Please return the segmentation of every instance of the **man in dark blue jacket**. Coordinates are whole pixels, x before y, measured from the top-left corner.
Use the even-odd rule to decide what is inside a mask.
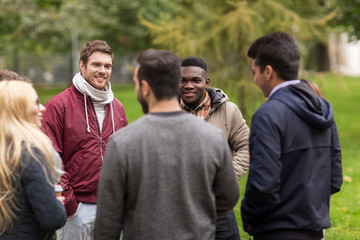
[[[308,85],[297,80],[300,64],[300,54],[296,40],[287,33],[278,32],[258,38],[249,48],[248,55],[252,60],[252,71],[254,75],[254,81],[260,88],[268,99],[253,115],[250,136],[250,167],[246,190],[241,209],[244,230],[254,236],[254,240],[263,240],[298,239],[317,240],[323,237],[322,230],[330,227],[329,206],[331,194],[339,192],[342,182],[341,152],[338,135],[330,103],[315,94]]]

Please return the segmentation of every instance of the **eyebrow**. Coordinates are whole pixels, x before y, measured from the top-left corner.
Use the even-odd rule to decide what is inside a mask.
[[[96,61],[92,62],[89,63],[91,64],[95,64],[108,65],[112,65],[110,66],[114,65],[111,63],[107,63]]]

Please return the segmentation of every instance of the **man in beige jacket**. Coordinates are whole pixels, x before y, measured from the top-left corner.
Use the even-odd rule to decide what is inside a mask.
[[[231,102],[223,91],[219,89],[209,87],[211,81],[207,76],[207,65],[203,59],[196,57],[187,57],[182,60],[182,77],[179,94],[181,107],[186,111],[216,126],[222,130],[225,137],[228,141],[230,147],[233,152],[233,164],[236,175],[238,181],[245,175],[249,167],[249,149],[248,145],[249,135],[249,129],[237,105]],[[234,211],[232,210],[227,212],[217,213],[216,228],[216,239],[238,240],[240,238]]]

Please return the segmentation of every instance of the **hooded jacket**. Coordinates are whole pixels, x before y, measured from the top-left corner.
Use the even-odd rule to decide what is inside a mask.
[[[246,190],[241,209],[244,230],[255,236],[275,231],[298,230],[313,232],[320,231],[330,227],[329,206],[330,196],[340,190],[342,179],[341,152],[338,135],[330,103],[314,94],[310,88],[301,83],[279,89],[253,114],[250,136],[250,167]],[[293,234],[290,239],[298,239]]]
[[[96,203],[98,182],[103,158],[109,137],[117,130],[127,125],[127,120],[124,108],[121,102],[114,97],[112,103],[106,105],[106,113],[101,132],[94,107],[90,98],[80,93],[73,85],[61,93],[55,96],[45,104],[46,110],[42,121],[43,129],[52,141],[55,149],[60,155],[62,159],[65,173],[61,179],[64,190],[63,194],[66,198],[65,205],[68,215],[75,213],[79,202]]]
[[[234,153],[233,158],[233,164],[237,180],[238,181],[246,174],[249,168],[249,133],[250,131],[238,107],[234,103],[230,102],[228,97],[222,90],[215,88],[207,88],[208,93],[211,100],[211,108],[206,117],[205,116],[205,121],[210,123],[216,126],[221,129],[224,135],[228,142],[231,149]]]

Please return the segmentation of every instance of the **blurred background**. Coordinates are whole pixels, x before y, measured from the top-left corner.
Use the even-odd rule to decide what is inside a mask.
[[[0,69],[5,68],[19,73],[33,82],[43,103],[70,85],[74,74],[79,71],[78,65],[79,51],[84,43],[97,39],[105,40],[114,50],[115,60],[111,81],[115,96],[124,103],[129,122],[136,120],[142,113],[133,90],[132,77],[137,55],[147,48],[167,49],[177,53],[180,57],[195,56],[202,57],[208,64],[208,70],[212,86],[222,88],[239,107],[250,127],[252,114],[266,100],[258,87],[253,83],[247,51],[250,44],[259,37],[265,34],[277,31],[286,31],[293,35],[299,43],[302,60],[300,78],[307,78],[313,81],[319,86],[323,96],[331,102],[338,127],[343,154],[344,182],[341,192],[331,198],[331,215],[333,227],[327,230],[325,239],[348,240],[360,239],[360,192],[355,190],[360,188],[360,126],[358,122],[360,115],[359,107],[360,97],[360,43],[357,39],[360,35],[360,0],[75,0],[0,0]],[[241,197],[235,209],[242,239],[249,239],[248,235],[243,231],[239,208],[245,188],[247,175],[240,181]]]
[[[27,76],[35,82],[52,84],[70,82],[74,73],[78,71],[78,51],[85,42],[96,39],[106,40],[115,51],[116,61],[112,82],[125,82],[130,80],[135,59],[138,52],[150,47],[165,48],[178,53],[180,57],[195,55],[203,57],[210,65],[209,70],[218,82],[232,81],[241,82],[248,78],[248,64],[245,52],[251,42],[262,35],[276,31],[285,31],[291,33],[300,42],[302,57],[302,69],[309,71],[330,71],[353,75],[360,75],[360,50],[358,40],[360,21],[360,2],[355,0],[218,0],[48,0],[0,0],[0,68],[7,68]]]
[[[245,115],[248,110],[256,108],[259,91],[252,81],[249,69],[250,64],[246,55],[247,49],[252,41],[265,34],[276,31],[285,31],[290,33],[299,41],[302,58],[302,72],[305,77],[307,72],[329,72],[355,76],[360,75],[360,43],[356,40],[360,32],[360,2],[355,0],[209,0],[44,0],[0,0],[0,69],[6,68],[24,75],[36,84],[44,84],[48,85],[65,84],[70,85],[73,75],[79,71],[78,64],[79,51],[84,43],[96,39],[106,40],[115,52],[115,62],[111,80],[113,84],[131,82],[133,70],[139,52],[150,47],[168,49],[177,53],[181,57],[192,55],[204,58],[207,62],[212,85],[224,89],[239,106]]]

